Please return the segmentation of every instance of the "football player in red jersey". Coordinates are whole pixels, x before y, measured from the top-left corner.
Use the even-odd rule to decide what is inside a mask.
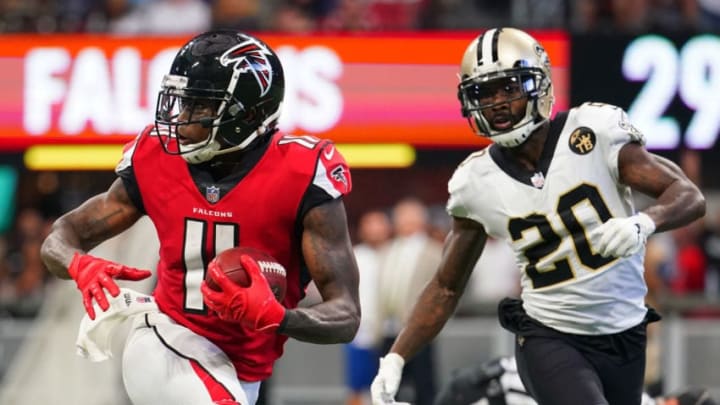
[[[51,272],[62,279],[74,279],[83,296],[83,302],[91,319],[96,317],[95,305],[107,311],[109,297],[120,293],[114,279],[137,280],[149,277],[150,271],[131,268],[88,255],[87,251],[128,228],[145,214],[153,221],[160,241],[160,260],[156,270],[158,281],[153,295],[160,311],[135,319],[123,355],[123,378],[129,395],[134,404],[255,404],[260,382],[269,377],[288,337],[324,345],[351,341],[357,329],[360,317],[357,288],[358,275],[350,241],[342,197],[351,191],[351,177],[346,161],[331,142],[310,136],[290,136],[275,129],[284,95],[284,74],[278,57],[264,42],[252,36],[234,31],[210,31],[194,37],[180,49],[163,81],[157,104],[155,124],[147,127],[126,148],[116,171],[118,178],[108,189],[57,220],[42,247],[42,256]],[[268,252],[287,268],[287,293],[282,303],[278,303],[263,278],[246,289],[222,281],[223,293],[210,292],[203,282],[209,261],[219,252],[241,244]],[[296,308],[309,282],[314,281],[324,301],[308,308]],[[251,258],[242,258],[248,272],[260,271]],[[212,278],[223,278],[223,273],[210,271]]]

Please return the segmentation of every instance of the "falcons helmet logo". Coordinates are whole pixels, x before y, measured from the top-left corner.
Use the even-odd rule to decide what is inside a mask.
[[[247,40],[227,50],[220,58],[220,62],[224,67],[234,63],[234,70],[241,74],[251,72],[255,78],[260,88],[260,97],[264,96],[270,88],[273,74],[272,67],[268,59],[267,55],[272,55],[269,49],[263,44],[252,38],[248,38]]]

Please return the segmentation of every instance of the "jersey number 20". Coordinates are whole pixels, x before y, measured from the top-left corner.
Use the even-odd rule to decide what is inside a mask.
[[[542,288],[571,279],[574,275],[567,257],[561,258],[553,263],[553,267],[541,269],[537,268],[538,261],[558,249],[561,243],[561,237],[553,228],[545,215],[535,213],[522,218],[513,218],[509,220],[508,228],[513,241],[523,240],[523,232],[536,227],[541,237],[540,241],[526,249],[524,253],[528,261],[525,271],[527,275],[531,280],[534,288]],[[612,216],[596,187],[588,184],[582,184],[560,196],[556,209],[567,231],[571,237],[578,257],[581,263],[591,269],[595,270],[615,260],[615,258],[607,258],[593,252],[584,227],[573,212],[573,207],[587,200],[597,213],[602,222],[607,221]]]

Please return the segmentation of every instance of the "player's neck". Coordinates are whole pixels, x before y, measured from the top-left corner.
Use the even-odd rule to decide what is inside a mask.
[[[270,137],[262,137],[244,149],[235,151],[230,153],[218,156],[208,163],[205,168],[211,175],[216,182],[222,179],[235,174],[239,172],[248,170],[248,167],[254,165],[260,158],[269,144]]]
[[[516,162],[530,171],[535,171],[537,168],[547,139],[549,126],[547,125],[543,125],[531,134],[527,140],[518,147],[506,149],[508,153]]]

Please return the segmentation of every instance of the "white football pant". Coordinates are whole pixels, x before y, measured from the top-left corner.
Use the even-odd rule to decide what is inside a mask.
[[[260,382],[245,382],[238,380],[235,369],[226,354],[207,339],[174,322],[164,314],[156,313],[148,313],[138,317],[134,320],[125,345],[122,363],[123,380],[129,397],[134,405],[237,405],[255,405],[259,392]]]

